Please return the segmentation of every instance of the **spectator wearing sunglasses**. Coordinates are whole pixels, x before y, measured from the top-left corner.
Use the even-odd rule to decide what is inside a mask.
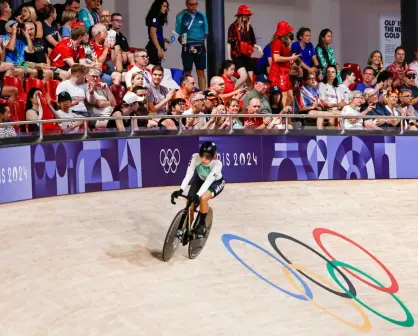
[[[417,76],[416,72],[410,69],[406,71],[405,83],[400,87],[401,92],[403,90],[409,90],[412,94],[412,100],[411,104],[416,108],[414,109],[418,109],[418,89],[415,85],[415,81]]]

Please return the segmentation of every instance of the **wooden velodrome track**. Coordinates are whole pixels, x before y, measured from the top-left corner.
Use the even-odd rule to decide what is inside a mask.
[[[418,252],[417,197],[418,181],[337,181],[228,184],[223,194],[213,201],[214,225],[205,249],[196,260],[187,260],[185,249],[180,250],[168,264],[159,259],[167,228],[172,218],[182,205],[173,206],[168,202],[172,188],[137,189],[61,197],[1,205],[0,248],[0,335],[121,335],[279,335],[316,336],[369,335],[418,336],[416,321],[418,314]],[[337,272],[325,259],[328,253],[346,266],[346,271],[340,265]],[[303,270],[313,281],[298,273],[295,269]],[[356,292],[355,300],[350,297],[349,290]],[[332,279],[333,272],[341,285]],[[283,257],[294,264],[285,263]]]

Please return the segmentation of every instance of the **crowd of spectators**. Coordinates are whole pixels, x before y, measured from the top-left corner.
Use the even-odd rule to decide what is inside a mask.
[[[47,0],[31,0],[13,11],[7,0],[0,0],[0,62],[1,96],[4,100],[0,105],[0,137],[16,136],[19,131],[36,132],[40,129],[36,123],[19,129],[1,125],[6,122],[16,120],[34,121],[47,118],[65,119],[91,117],[141,116],[151,115],[153,119],[89,120],[89,129],[115,129],[122,131],[133,128],[178,129],[180,122],[184,129],[279,129],[301,127],[296,118],[286,123],[285,114],[300,114],[306,116],[305,120],[318,128],[383,129],[400,127],[401,121],[395,118],[369,119],[362,116],[418,116],[418,48],[412,63],[407,64],[407,55],[401,46],[396,49],[393,64],[384,69],[381,51],[372,51],[362,71],[358,65],[342,65],[335,59],[332,31],[325,28],[319,33],[317,46],[313,46],[311,29],[302,26],[297,32],[287,21],[279,21],[270,42],[263,48],[257,43],[251,21],[252,11],[246,4],[238,7],[235,20],[228,29],[225,61],[220,64],[218,75],[206,82],[206,40],[209,32],[206,14],[198,10],[198,0],[186,0],[186,8],[179,11],[176,17],[176,34],[169,39],[163,35],[170,6],[167,0],[155,0],[144,19],[150,40],[142,46],[131,47],[123,32],[123,16],[119,13],[110,13],[101,0],[86,0],[86,8],[81,8],[80,0],[66,0],[64,4],[53,5]],[[170,76],[171,72],[162,67],[167,45],[180,42],[184,74],[176,84]],[[80,121],[68,121],[55,126],[62,132],[78,132],[85,124]],[[167,115],[198,115],[200,118],[161,118]],[[412,119],[405,121],[404,128],[415,130],[417,123]],[[224,118],[222,114],[248,114],[245,118]],[[24,87],[29,79],[37,79],[35,87]],[[24,85],[11,85],[7,78],[13,78]],[[270,114],[274,117],[254,117],[253,114]],[[17,111],[19,106],[26,106],[23,113]],[[197,83],[192,75],[193,67],[196,71]],[[256,50],[261,57],[257,59],[253,58]],[[54,90],[43,89],[52,86]]]

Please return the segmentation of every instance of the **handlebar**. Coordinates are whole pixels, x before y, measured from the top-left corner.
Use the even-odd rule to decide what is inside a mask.
[[[172,197],[171,198],[171,203],[175,205],[177,203],[173,200],[176,198]],[[188,200],[190,199],[185,195],[181,194],[181,195],[178,196],[181,197],[182,197]]]

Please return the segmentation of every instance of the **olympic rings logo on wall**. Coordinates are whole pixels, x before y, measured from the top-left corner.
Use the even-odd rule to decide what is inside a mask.
[[[386,266],[372,254],[360,245],[349,238],[337,232],[328,229],[318,228],[313,231],[313,236],[320,249],[327,255],[325,256],[306,244],[292,237],[281,233],[274,232],[268,233],[268,238],[269,242],[275,251],[282,259],[280,259],[262,247],[247,239],[231,234],[224,234],[222,237],[222,242],[230,253],[244,266],[251,272],[264,281],[278,290],[298,300],[311,302],[320,309],[344,324],[360,331],[370,331],[372,327],[369,319],[362,308],[364,308],[385,320],[396,325],[404,327],[412,327],[414,324],[414,319],[411,313],[401,300],[393,294],[398,292],[399,288],[398,282]],[[344,240],[361,250],[374,260],[384,271],[388,276],[391,282],[390,287],[385,287],[377,280],[363,271],[353,266],[343,262],[335,260],[331,253],[325,248],[321,240],[322,235],[332,235]],[[238,241],[251,246],[265,253],[279,263],[282,267],[283,272],[286,278],[295,289],[297,293],[290,292],[285,289],[280,287],[249,266],[234,250],[231,246],[231,241]],[[381,292],[388,293],[401,307],[405,315],[405,320],[396,320],[382,314],[374,309],[358,298],[356,289],[345,273],[342,270],[349,274],[368,286]],[[301,266],[293,264],[283,253],[279,248],[276,242],[279,238],[289,240],[307,249],[326,261],[327,271],[338,286],[338,287],[323,277],[312,272]],[[363,324],[355,324],[340,317],[323,307],[314,300],[312,291],[303,278],[307,279],[318,286],[335,295],[346,299],[358,312],[363,320]],[[336,272],[340,275],[346,284],[345,287],[337,277]]]
[[[160,163],[163,168],[165,173],[167,174],[171,171],[172,173],[176,173],[178,166],[180,163],[180,153],[178,149],[170,150],[172,149],[166,149],[168,150],[161,149],[160,154]]]

